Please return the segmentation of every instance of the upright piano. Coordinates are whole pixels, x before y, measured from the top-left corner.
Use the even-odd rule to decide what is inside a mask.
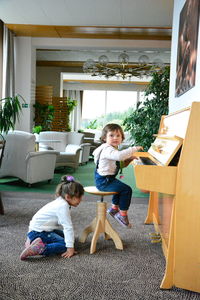
[[[150,148],[148,152],[137,152],[138,162],[144,156],[154,160],[155,164],[133,163],[136,180],[136,184],[139,189],[150,191],[148,210],[145,224],[154,224],[156,233],[160,234],[163,252],[166,259],[166,265],[164,277],[160,287],[163,289],[169,289],[174,286],[196,292],[200,292],[200,102],[193,102],[191,107],[163,117],[161,119],[159,131],[153,144]]]

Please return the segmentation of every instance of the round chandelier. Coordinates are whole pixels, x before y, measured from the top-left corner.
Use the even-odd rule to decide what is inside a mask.
[[[161,72],[165,66],[161,59],[155,59],[151,64],[149,61],[149,57],[146,55],[141,55],[139,58],[137,63],[129,63],[129,56],[124,50],[118,57],[118,63],[110,63],[108,57],[105,55],[101,55],[96,63],[93,59],[88,59],[83,65],[83,72],[91,75],[92,76],[103,76],[108,79],[109,78],[114,77],[125,80],[126,79],[130,79],[133,77],[137,77],[141,78],[144,76],[150,76],[156,72]]]

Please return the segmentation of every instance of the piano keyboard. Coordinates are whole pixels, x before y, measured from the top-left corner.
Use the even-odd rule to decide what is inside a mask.
[[[140,159],[144,165],[155,165],[157,164],[148,157],[140,157]]]

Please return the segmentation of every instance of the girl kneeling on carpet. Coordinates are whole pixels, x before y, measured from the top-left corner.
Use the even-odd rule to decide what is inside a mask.
[[[79,205],[82,199],[84,192],[83,186],[79,182],[75,181],[74,177],[69,175],[62,176],[61,183],[57,186],[56,193],[56,199],[47,204],[38,211],[33,217],[29,224],[29,231],[27,234],[27,240],[25,245],[25,249],[20,256],[21,260],[25,260],[27,257],[32,256],[39,255],[48,256],[56,254],[61,254],[61,256],[65,258],[69,258],[73,256],[76,252],[74,248],[74,234],[73,227],[70,214],[70,207],[73,206],[75,207]],[[62,230],[59,229],[60,225],[61,225]]]

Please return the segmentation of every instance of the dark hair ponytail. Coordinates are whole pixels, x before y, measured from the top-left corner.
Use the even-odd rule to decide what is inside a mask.
[[[75,181],[74,177],[70,175],[64,175],[61,179],[61,181],[59,185],[57,186],[56,191],[56,196],[61,196],[64,200],[67,193],[70,197],[76,197],[80,198],[84,193],[84,189],[82,185],[79,182]]]

